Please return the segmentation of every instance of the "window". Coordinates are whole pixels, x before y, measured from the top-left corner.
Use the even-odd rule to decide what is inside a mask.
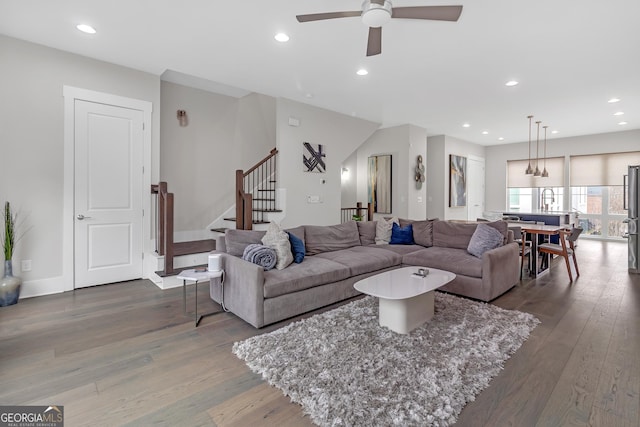
[[[564,202],[564,187],[547,187],[543,188],[508,188],[508,211],[532,212],[539,209],[543,209],[553,211],[563,210]]]
[[[623,220],[627,217],[627,212],[623,207],[623,186],[599,186],[571,187],[571,206],[579,211],[579,222],[583,229],[584,236],[597,236],[603,238],[622,238],[624,231]]]

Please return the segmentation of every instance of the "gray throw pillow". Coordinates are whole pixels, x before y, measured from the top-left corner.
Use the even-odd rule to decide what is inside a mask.
[[[480,222],[477,226],[475,231],[472,236],[467,249],[469,253],[479,258],[481,258],[484,252],[502,246],[504,238],[503,234],[495,228]]]
[[[420,221],[415,221],[412,223],[413,231],[413,237],[416,244],[426,247],[430,247],[433,246],[433,224],[434,220],[422,220]]]

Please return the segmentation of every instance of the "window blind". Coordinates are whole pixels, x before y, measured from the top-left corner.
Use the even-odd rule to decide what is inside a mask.
[[[640,165],[640,151],[634,152],[612,153],[603,154],[570,156],[570,186],[602,186],[623,185],[623,176],[627,174],[629,165]]]
[[[532,188],[555,187],[564,187],[564,157],[553,157],[546,159],[546,168],[549,173],[549,177],[545,178],[524,174],[530,160],[511,160],[507,161],[507,186],[510,188]],[[538,165],[541,173],[545,166],[545,161],[539,158]],[[532,158],[531,163],[534,170],[536,166],[536,160]]]

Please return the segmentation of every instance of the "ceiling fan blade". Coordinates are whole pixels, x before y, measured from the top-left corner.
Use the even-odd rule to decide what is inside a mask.
[[[367,48],[367,52],[366,56],[372,56],[377,55],[381,53],[382,33],[382,27],[370,27],[369,30],[368,43]]]
[[[447,21],[457,21],[462,11],[462,6],[418,6],[414,7],[393,7],[392,12],[392,18],[413,19],[438,20]]]
[[[296,15],[296,19],[300,22],[306,22],[338,18],[353,17],[357,17],[362,15],[362,11],[345,11],[343,12],[337,12],[321,13],[301,15]]]

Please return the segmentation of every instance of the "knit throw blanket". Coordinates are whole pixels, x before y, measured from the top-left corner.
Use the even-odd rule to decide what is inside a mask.
[[[263,267],[264,271],[269,270],[275,267],[277,260],[277,256],[275,250],[269,247],[263,245],[257,244],[249,244],[244,250],[242,258],[245,260]]]

